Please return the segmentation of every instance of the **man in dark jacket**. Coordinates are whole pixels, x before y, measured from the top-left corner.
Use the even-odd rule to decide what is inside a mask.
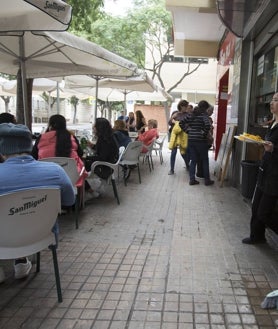
[[[277,203],[278,193],[278,93],[275,93],[270,104],[270,110],[274,116],[274,120],[270,124],[265,137],[266,142],[263,144],[265,151],[260,169],[256,188],[254,193],[252,205],[252,213],[250,225],[250,237],[244,238],[241,243],[250,244],[266,243],[265,234],[265,228],[267,227],[274,231],[278,235],[278,225],[277,216],[274,215],[274,211]]]

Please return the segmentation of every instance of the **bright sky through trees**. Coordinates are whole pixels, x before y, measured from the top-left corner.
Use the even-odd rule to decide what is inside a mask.
[[[104,6],[105,12],[114,16],[118,16],[125,15],[127,10],[131,8],[132,6],[132,2],[128,0],[104,0]]]

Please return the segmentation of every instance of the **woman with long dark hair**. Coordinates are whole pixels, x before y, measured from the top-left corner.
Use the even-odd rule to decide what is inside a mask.
[[[91,157],[92,163],[96,161],[104,161],[108,162],[113,163],[117,162],[119,155],[119,148],[116,141],[114,137],[114,133],[111,125],[109,121],[105,118],[97,118],[93,127],[93,132],[97,139],[96,144],[91,146],[95,154]]]
[[[93,162],[98,161],[103,161],[113,163],[117,162],[119,155],[119,147],[116,140],[112,127],[109,121],[105,118],[97,118],[93,127],[93,133],[96,138],[96,144],[88,143],[88,146],[92,148],[93,152],[93,155],[86,158],[86,170],[91,172],[91,167]],[[94,182],[86,180],[86,184],[85,187],[86,191],[90,193],[92,197],[97,197],[102,191],[101,187],[95,178]],[[100,165],[95,167],[94,173],[101,179],[107,179],[111,174],[111,168],[104,166]],[[91,196],[87,195],[88,200]]]
[[[142,112],[139,110],[138,109],[135,113],[136,119],[136,131],[139,133],[144,133],[145,131],[146,126],[147,128],[147,123],[145,117],[144,117]]]
[[[83,154],[83,150],[82,150],[76,137],[72,134],[68,130],[66,126],[66,120],[64,116],[58,114],[56,115],[52,115],[49,119],[48,126],[45,133],[44,133],[38,137],[32,151],[32,155],[35,159],[39,159],[51,157],[69,157],[75,159],[78,171],[80,172],[84,166],[84,164],[81,158]],[[83,177],[78,181],[77,186],[82,185],[83,181],[86,176],[86,172]]]

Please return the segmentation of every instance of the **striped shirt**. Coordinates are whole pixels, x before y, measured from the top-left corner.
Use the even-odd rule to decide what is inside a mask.
[[[210,122],[207,114],[202,114],[195,116],[193,115],[189,117],[184,118],[181,122],[180,120],[180,125],[181,129],[185,131],[188,135],[188,141],[201,142],[207,142],[207,141],[206,137],[211,128],[211,124]]]

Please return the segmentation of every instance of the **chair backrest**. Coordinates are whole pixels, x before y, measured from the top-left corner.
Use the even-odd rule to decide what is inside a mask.
[[[143,148],[147,150],[147,151],[148,152],[143,152],[143,154],[145,153],[145,155],[149,154],[151,155],[155,142],[156,144],[156,139],[155,137],[149,145],[147,145],[143,144]]]
[[[157,144],[162,148],[163,145],[167,135],[165,135],[161,138],[159,138],[155,140],[156,145]]]
[[[13,191],[0,195],[0,206],[1,210],[0,223],[0,259],[13,259],[27,256],[38,252],[46,248],[51,244],[55,244],[55,236],[51,231],[61,210],[60,189],[53,187],[35,187],[37,188],[22,189]]]
[[[138,132],[128,132],[130,138],[133,139],[137,138],[138,136]]]
[[[114,172],[118,166],[122,158],[123,153],[124,155],[125,148],[126,147],[122,146],[120,147],[119,148],[119,155],[118,159],[116,163],[112,163],[104,161],[96,161],[92,163],[91,169],[90,173],[91,172],[90,176],[94,176],[95,172],[95,168],[98,166],[104,166],[108,167],[112,169],[111,174],[106,178],[104,179],[109,179],[110,176],[114,177]]]
[[[133,141],[128,144],[127,147],[124,152],[122,157],[122,161],[138,161],[139,155],[140,155],[143,143],[140,141]]]
[[[48,157],[50,158],[46,158],[40,159],[40,161],[51,162],[53,162],[61,166],[65,171],[68,175],[73,185],[75,185],[78,180],[80,177],[79,173],[78,172],[76,163],[75,159],[67,157]]]

